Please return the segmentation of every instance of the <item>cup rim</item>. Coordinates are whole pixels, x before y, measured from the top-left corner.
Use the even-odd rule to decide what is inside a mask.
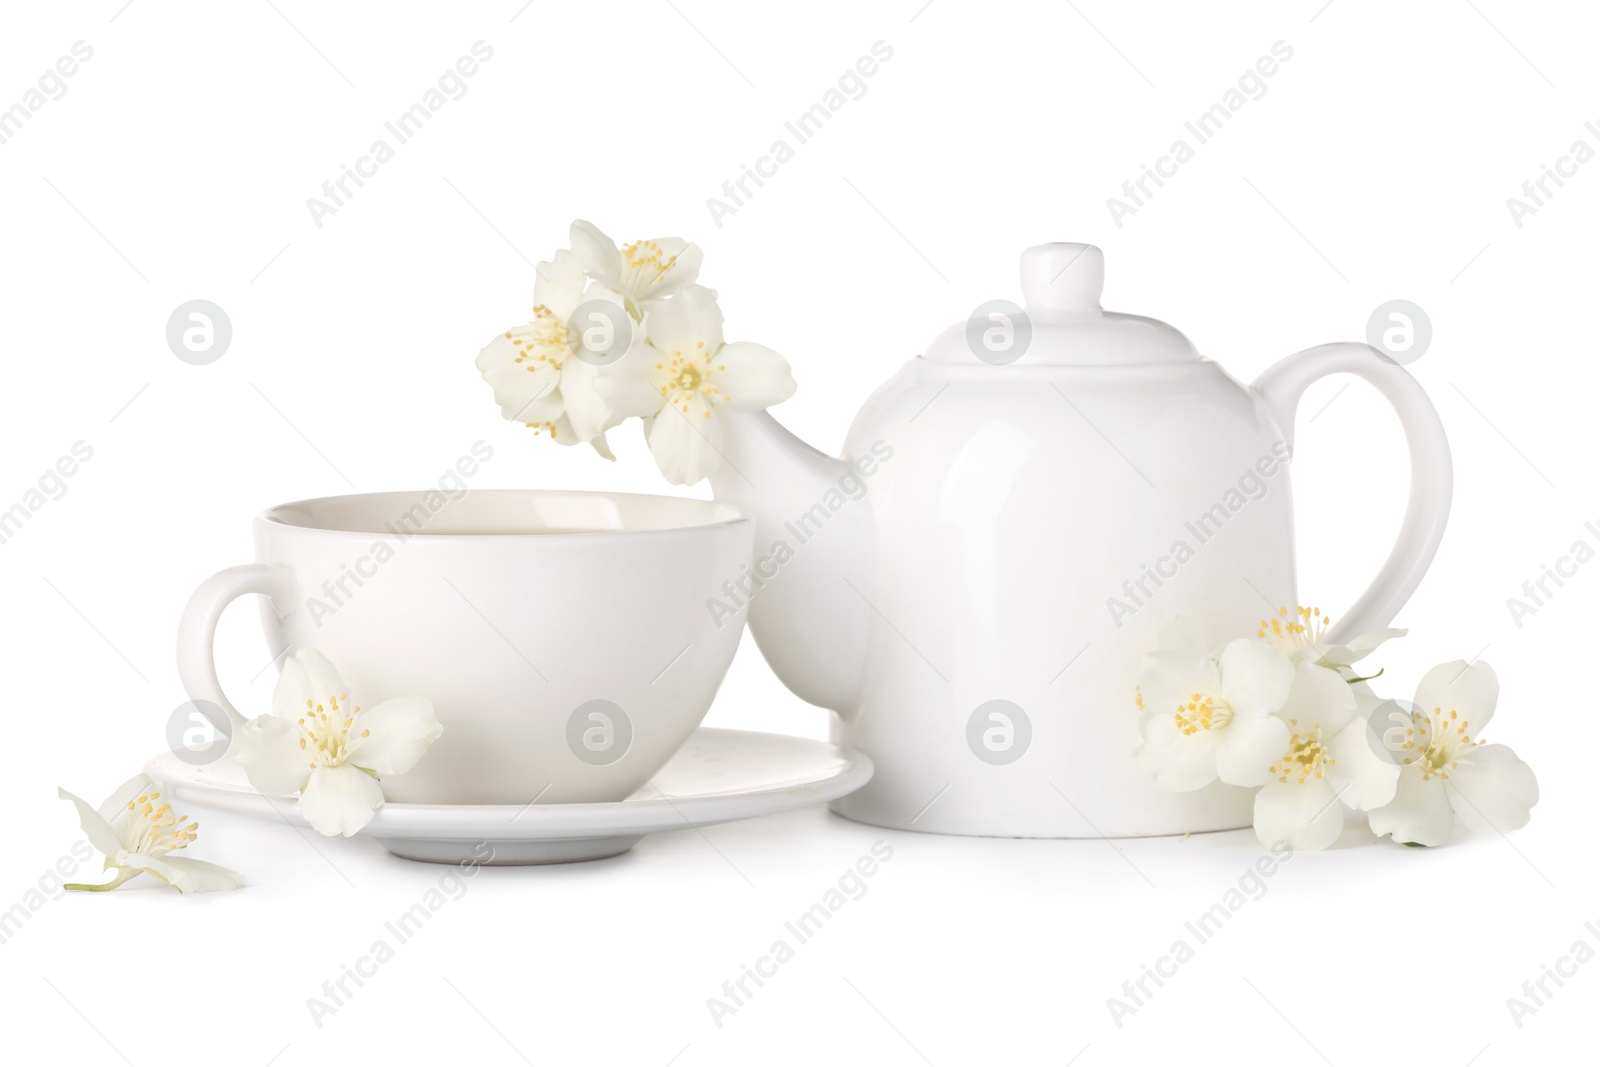
[[[407,533],[407,538],[437,543],[487,541],[514,543],[537,539],[541,543],[635,539],[752,524],[752,516],[727,501],[668,495],[589,490],[497,488],[469,488],[450,500],[458,501],[467,496],[485,497],[584,498],[620,499],[638,502],[670,502],[670,506],[702,505],[712,517],[705,521],[669,526],[591,530],[551,530],[521,533],[471,532],[431,532],[425,529]],[[431,492],[444,493],[436,485],[425,488],[328,495],[278,503],[259,512],[253,521],[256,528],[292,531],[300,535],[365,539],[393,535],[393,531],[379,528],[343,529],[285,521],[284,510],[383,497],[420,500]]]

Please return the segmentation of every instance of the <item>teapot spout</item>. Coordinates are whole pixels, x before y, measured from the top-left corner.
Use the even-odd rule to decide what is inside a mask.
[[[756,521],[755,557],[747,571],[724,585],[727,611],[748,607],[748,623],[760,649],[779,679],[801,699],[848,716],[856,705],[865,663],[870,607],[859,591],[867,587],[863,575],[870,565],[872,514],[868,486],[871,474],[886,455],[843,460],[827,456],[795,437],[766,412],[725,412],[722,461],[710,479],[715,498],[733,504]]]

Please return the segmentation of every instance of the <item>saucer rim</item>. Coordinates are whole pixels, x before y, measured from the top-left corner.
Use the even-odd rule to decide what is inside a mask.
[[[867,754],[829,742],[774,733],[701,726],[688,737],[674,760],[693,742],[729,744],[780,744],[814,751],[816,770],[748,788],[669,796],[649,781],[642,789],[655,787],[659,796],[635,796],[619,801],[551,804],[502,805],[385,803],[357,834],[377,838],[419,838],[433,840],[552,840],[648,834],[738,821],[836,800],[866,785],[876,769]],[[167,751],[148,760],[144,772],[164,780],[172,795],[186,803],[249,817],[282,820],[297,828],[310,828],[291,797],[271,797],[235,786],[196,779],[199,768],[184,766],[188,773],[180,778],[173,765],[177,758]]]

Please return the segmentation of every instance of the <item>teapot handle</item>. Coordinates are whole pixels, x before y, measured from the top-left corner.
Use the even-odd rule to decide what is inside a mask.
[[[1452,498],[1453,470],[1447,439],[1437,412],[1422,386],[1401,366],[1364,343],[1344,342],[1316,346],[1285,358],[1266,370],[1251,387],[1271,416],[1275,418],[1287,445],[1293,450],[1296,409],[1305,390],[1316,380],[1337,373],[1352,373],[1376,387],[1396,410],[1409,446],[1411,471],[1409,499],[1399,537],[1377,577],[1329,633],[1328,642],[1338,644],[1362,633],[1387,626],[1416,589],[1435,556],[1443,536]]]

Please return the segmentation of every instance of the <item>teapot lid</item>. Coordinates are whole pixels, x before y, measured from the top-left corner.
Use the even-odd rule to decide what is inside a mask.
[[[1104,253],[1096,246],[1072,243],[1049,243],[1030,247],[1021,254],[1021,278],[1024,308],[1000,299],[984,303],[964,322],[948,328],[931,343],[922,360],[950,364],[1113,366],[1192,362],[1201,359],[1191,342],[1179,330],[1152,318],[1104,311],[1100,304],[1104,280]]]

